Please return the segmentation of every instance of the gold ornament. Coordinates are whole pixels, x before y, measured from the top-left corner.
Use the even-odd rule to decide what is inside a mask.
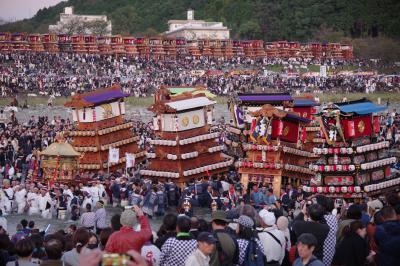
[[[283,131],[283,136],[287,136],[289,132],[289,128],[290,127],[286,126]]]
[[[198,124],[200,119],[198,115],[194,115],[192,121],[193,119],[193,123],[197,125]]]
[[[358,126],[357,125],[359,133],[363,133],[365,129],[365,125],[364,121],[359,121]]]
[[[187,117],[183,117],[182,120],[182,125],[185,127],[187,127],[189,123],[189,118]]]

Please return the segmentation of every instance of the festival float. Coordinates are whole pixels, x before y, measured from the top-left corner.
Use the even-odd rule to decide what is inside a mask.
[[[383,194],[398,188],[400,183],[400,178],[393,178],[390,165],[396,162],[396,157],[390,157],[388,151],[391,142],[380,139],[379,135],[380,129],[379,116],[373,114],[383,111],[385,107],[376,105],[365,99],[361,100],[342,103],[332,104],[325,108],[317,117],[321,128],[322,144],[318,147],[314,147],[314,153],[318,154],[321,158],[314,164],[310,164],[309,169],[317,173],[315,177],[311,179],[310,186],[303,186],[306,192],[318,193],[337,198],[361,198],[365,196],[371,196]]]
[[[90,92],[73,95],[71,100],[64,105],[71,108],[73,120],[75,124],[75,129],[67,132],[68,136],[73,138],[72,144],[76,151],[82,153],[79,165],[80,169],[92,171],[100,170],[104,170],[109,168],[113,170],[123,168],[122,164],[126,162],[126,154],[133,155],[137,164],[142,161],[145,155],[145,151],[140,151],[137,144],[139,137],[133,135],[132,130],[133,126],[133,122],[126,122],[124,118],[125,112],[125,105],[124,98],[129,95],[122,92],[119,85],[115,85],[111,87]],[[112,163],[108,162],[110,148],[119,148],[118,162]]]
[[[308,168],[308,164],[319,159],[312,151],[312,145],[308,145],[307,128],[310,124],[312,111],[315,103],[310,100],[302,106],[308,110],[307,115],[305,109],[302,114],[294,111],[294,104],[295,100],[290,94],[239,94],[235,99],[231,99],[230,104],[231,113],[233,117],[233,125],[227,129],[233,139],[226,139],[226,144],[242,150],[244,155],[235,163],[241,176],[241,182],[246,187],[249,182],[256,183],[271,183],[275,195],[279,195],[282,185],[294,183],[298,185],[308,182],[315,174],[313,170]]]
[[[154,113],[153,122],[153,127],[156,138],[147,140],[153,147],[153,151],[148,152],[149,164],[147,168],[140,171],[141,175],[151,178],[155,178],[165,180],[172,177],[174,182],[181,185],[191,179],[226,172],[234,160],[221,154],[224,146],[218,142],[220,136],[220,132],[214,132],[211,130],[213,122],[213,106],[217,103],[209,99],[214,96],[203,87],[162,87],[156,92],[155,99],[155,103],[148,109]]]
[[[67,182],[73,180],[78,173],[79,175],[79,159],[81,154],[75,150],[72,146],[63,139],[62,135],[57,135],[57,141],[48,146],[44,151],[40,152],[41,162],[41,166],[43,170],[43,179],[51,183],[62,181],[60,182],[66,181]]]

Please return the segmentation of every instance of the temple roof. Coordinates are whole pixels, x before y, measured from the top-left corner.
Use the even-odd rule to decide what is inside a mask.
[[[273,94],[261,93],[259,94],[240,94],[238,95],[238,99],[242,102],[244,102],[256,104],[281,104],[288,101],[293,101],[292,95],[288,94]]]
[[[63,142],[57,142],[53,143],[43,151],[39,154],[48,156],[75,157],[80,156],[80,153],[75,151],[75,150],[69,143]]]
[[[370,101],[364,98],[363,99],[356,101],[347,102],[343,103],[337,103],[335,104],[342,113],[354,113],[359,115],[363,115],[375,113],[382,111],[386,109],[386,107],[384,106],[377,105]]]
[[[65,103],[65,107],[74,107],[76,108],[89,107],[116,100],[129,96],[129,94],[123,93],[119,85],[115,85],[108,88],[100,89],[90,92],[74,95],[69,102]]]
[[[177,111],[181,111],[206,106],[213,105],[217,102],[209,100],[207,97],[196,97],[194,98],[176,101],[169,102],[165,103],[167,106]]]

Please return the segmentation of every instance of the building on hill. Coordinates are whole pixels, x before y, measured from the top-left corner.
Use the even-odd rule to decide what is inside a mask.
[[[63,13],[60,13],[60,20],[54,25],[49,25],[49,32],[59,34],[88,34],[98,35],[105,36],[103,35],[110,36],[112,33],[112,27],[111,20],[108,20],[106,15],[80,15],[74,14],[72,5],[69,7],[65,7]]]
[[[207,39],[230,39],[230,30],[220,22],[207,22],[203,20],[194,20],[194,10],[187,10],[187,20],[168,20],[169,30],[163,33],[164,36],[170,38],[184,38],[188,40]]]

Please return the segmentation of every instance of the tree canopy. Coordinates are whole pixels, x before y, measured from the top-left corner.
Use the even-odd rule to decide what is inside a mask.
[[[42,33],[47,32],[48,25],[54,23],[59,20],[59,15],[65,6],[74,6],[74,12],[78,14],[105,14],[112,20],[113,34],[134,34],[159,33],[167,30],[167,21],[171,19],[184,19],[186,15],[185,11],[190,8],[195,9],[195,18],[210,21],[222,21],[230,28],[233,38],[248,39],[260,39],[271,41],[285,39],[290,40],[309,41],[321,36],[321,32],[328,30],[336,33],[328,36],[340,36],[352,38],[381,37],[400,39],[400,24],[398,18],[400,11],[400,1],[396,0],[256,0],[152,0],[145,1],[138,0],[67,0],[52,7],[40,9],[33,18],[3,25],[0,25],[0,31],[37,32]]]

